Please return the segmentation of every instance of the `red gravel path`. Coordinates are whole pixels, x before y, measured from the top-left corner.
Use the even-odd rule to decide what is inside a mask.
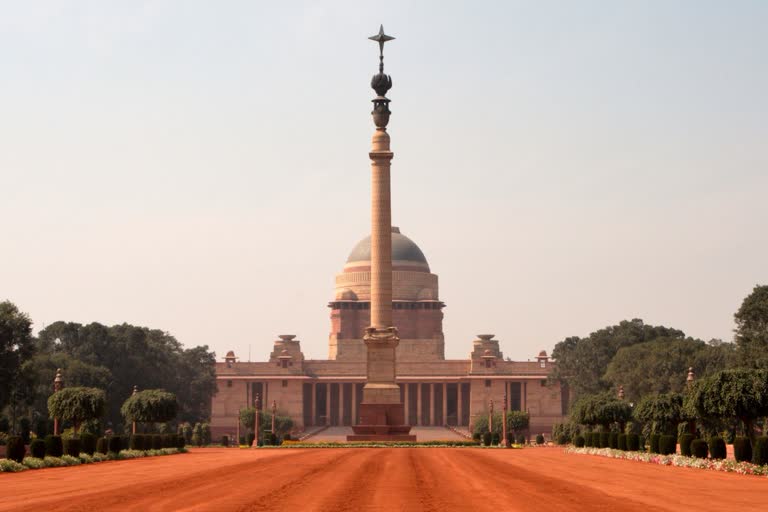
[[[0,475],[0,511],[11,510],[101,510],[167,511],[172,510],[253,511],[267,510],[336,511],[591,511],[645,511],[714,510],[767,511],[768,478],[754,477],[580,455],[566,455],[560,448],[532,448],[521,450],[431,449],[312,449],[272,450],[196,449],[187,454]]]

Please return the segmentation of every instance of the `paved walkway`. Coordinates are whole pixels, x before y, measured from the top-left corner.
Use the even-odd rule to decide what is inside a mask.
[[[419,427],[412,427],[411,434],[417,435],[417,441],[455,440],[467,440],[444,427],[427,427],[421,426]],[[329,427],[318,434],[307,439],[308,442],[346,442],[346,436],[353,433],[351,427]]]

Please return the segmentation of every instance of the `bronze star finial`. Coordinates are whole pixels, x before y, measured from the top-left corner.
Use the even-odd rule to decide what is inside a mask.
[[[375,41],[379,43],[380,51],[380,64],[379,69],[380,73],[383,72],[383,51],[384,43],[396,39],[393,37],[385,34],[382,23],[378,34],[369,37],[368,39]]]

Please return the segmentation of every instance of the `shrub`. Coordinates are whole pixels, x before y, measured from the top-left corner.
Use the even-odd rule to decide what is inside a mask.
[[[224,447],[228,447],[229,445],[229,436],[225,435],[223,435],[221,439],[221,445]],[[289,438],[290,440],[290,436],[288,436]]]
[[[640,438],[638,434],[627,434],[626,441],[628,451],[636,451],[640,450]]]
[[[522,433],[517,435],[517,440],[516,438],[517,444],[521,444],[521,445],[526,443],[526,439],[524,433],[523,435]]]
[[[695,436],[689,433],[685,433],[679,437],[680,451],[681,455],[686,456],[691,456],[691,448],[690,446],[692,441],[694,440]]]
[[[500,434],[497,432],[493,432],[491,438],[491,444],[494,445],[498,445],[500,442]]]
[[[556,441],[558,445],[563,445],[567,444],[568,440],[567,436],[565,434],[561,434],[557,436]]]
[[[537,434],[536,437],[536,443],[537,445],[541,445],[544,444],[544,436],[541,434]]]
[[[616,449],[618,449],[618,433],[614,432],[610,432],[609,435],[609,448]]]
[[[662,455],[666,455],[675,454],[676,452],[677,438],[673,435],[662,435],[659,439],[659,448],[658,453]]]
[[[153,434],[151,437],[151,447],[147,447],[150,449],[158,450],[163,448],[163,440],[161,435],[157,434]]]
[[[483,445],[486,446],[490,446],[491,444],[492,438],[492,434],[489,432],[485,432],[482,437],[483,439]]]
[[[108,442],[106,437],[101,437],[97,440],[96,447],[96,453],[107,454],[108,452]]]
[[[20,427],[20,434],[25,445],[29,444],[31,440],[31,421],[26,417],[20,419],[19,423]]]
[[[658,434],[651,434],[650,437],[650,450],[649,448],[650,453],[659,453],[659,449],[660,437],[662,437]]]
[[[144,450],[145,442],[144,443],[145,436],[142,434],[134,434],[130,436],[129,444],[129,448],[133,450]]]
[[[691,442],[690,448],[691,446],[691,452],[694,457],[701,458],[706,458],[708,453],[708,446],[706,441],[702,439],[696,439]]]
[[[197,446],[201,446],[203,443],[202,423],[196,423],[193,428],[192,433],[191,440],[191,444]]]
[[[175,434],[165,434],[163,435],[164,443],[164,448],[176,448],[178,443],[178,436]]]
[[[253,433],[248,433],[246,437],[246,445],[250,447],[253,443],[255,438],[255,434]]]
[[[32,457],[39,459],[44,459],[46,452],[46,445],[44,440],[38,438],[32,441],[30,445],[30,453]]]
[[[32,457],[25,457],[22,464],[28,468],[33,469],[40,469],[45,467],[45,463],[42,458]],[[44,448],[44,442],[43,445]]]
[[[610,437],[608,432],[600,432],[599,435],[599,448],[608,448],[609,446],[609,437]]]
[[[752,462],[757,465],[763,465],[768,464],[768,437],[764,436],[760,437],[757,437],[754,444],[752,448],[753,454]]]
[[[97,439],[96,436],[90,433],[82,433],[80,436],[81,448],[81,452],[86,454],[91,455],[95,452],[96,448],[96,443]]]
[[[283,441],[291,441],[293,440],[290,434],[288,433],[286,433],[283,438]],[[508,437],[509,439],[509,434]]]
[[[67,438],[69,439],[64,439],[63,444],[64,454],[74,457],[78,457],[81,450],[81,444],[79,438]]]
[[[10,459],[0,459],[0,472],[16,472],[23,471],[28,468],[22,464]]]
[[[9,436],[7,439],[7,458],[16,462],[20,463],[23,461],[26,451],[26,449],[23,438],[20,436]]]
[[[577,435],[574,439],[574,443],[577,448],[580,448],[585,446],[585,438],[581,435]]]
[[[751,462],[752,460],[752,445],[750,439],[747,437],[736,437],[733,443],[734,451],[734,455],[737,462],[744,462],[742,461]]]
[[[122,446],[122,440],[121,436],[114,435],[107,438],[107,446],[108,452],[117,453],[121,452]]]
[[[627,446],[627,435],[622,433],[623,434],[618,434],[617,443],[617,449],[620,450],[625,451],[628,449]]]
[[[176,443],[175,447],[179,449],[183,449],[185,447],[186,443],[186,439],[184,435],[177,435],[176,438]]]
[[[725,459],[727,455],[726,446],[725,441],[720,437],[714,437],[709,439],[709,444],[710,458],[715,459]]]
[[[63,446],[61,436],[56,436],[50,435],[45,437],[46,452],[46,456],[49,456],[58,458],[63,455]]]
[[[61,458],[68,466],[79,465],[81,464],[79,457],[75,457],[67,454],[64,454]]]
[[[474,432],[472,435],[472,439],[477,442],[481,441],[482,434],[479,432]]]

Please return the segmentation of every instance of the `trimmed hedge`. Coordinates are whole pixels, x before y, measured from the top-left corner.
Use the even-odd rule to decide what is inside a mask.
[[[14,435],[7,438],[6,457],[11,460],[21,463],[23,461],[26,451],[23,437]]]
[[[691,450],[692,456],[699,458],[707,458],[708,450],[708,445],[706,441],[702,439],[696,439],[691,442]]]
[[[144,450],[145,444],[145,435],[141,434],[134,434],[130,436],[129,445],[130,449],[135,450]]]
[[[623,434],[618,434],[617,441],[617,448],[618,450],[627,451],[627,435],[622,433]]]
[[[186,440],[184,436],[180,434],[176,436],[176,443],[175,447],[179,449],[183,449],[184,448],[186,444]]]
[[[662,455],[668,455],[676,453],[677,441],[676,437],[672,435],[662,435],[659,439],[659,448],[658,453]]]
[[[158,450],[163,448],[163,440],[160,434],[153,434],[151,437],[151,449]]]
[[[30,445],[30,452],[31,456],[40,459],[44,459],[46,452],[46,445],[44,440],[39,438],[32,441]]]
[[[752,462],[752,447],[751,440],[747,437],[736,437],[733,443],[734,451],[734,455],[737,462]]]
[[[118,453],[120,452],[123,446],[123,442],[121,436],[117,435],[114,435],[107,438],[107,448],[109,452]]]
[[[600,432],[599,435],[599,448],[608,448],[609,446],[609,440],[610,436],[608,432]]]
[[[96,445],[97,439],[95,435],[88,433],[82,433],[80,436],[81,448],[81,452],[89,455],[93,455],[96,450]]]
[[[544,436],[541,434],[537,434],[536,437],[536,444],[539,445],[544,444]]]
[[[650,447],[649,449],[650,453],[659,453],[660,435],[658,434],[651,434],[650,439]]]
[[[752,462],[757,465],[763,465],[768,464],[768,436],[764,436],[760,437],[757,437],[754,444],[752,448],[753,454]]]
[[[616,449],[618,449],[618,433],[614,432],[610,432],[608,442],[609,448]]]
[[[681,455],[686,456],[691,456],[691,443],[695,438],[695,436],[689,433],[685,433],[687,434],[683,434],[679,437],[680,451]]]
[[[101,437],[97,440],[96,447],[96,452],[103,454],[107,454],[108,452],[108,442],[106,437]]]
[[[499,444],[500,444],[500,434],[496,432],[493,432],[492,435],[491,440],[491,444],[495,446]],[[270,437],[270,442],[271,444],[276,446],[281,444],[275,434],[271,434]]]
[[[81,450],[81,443],[79,438],[68,438],[63,440],[63,449],[65,455],[69,455],[73,457],[78,457]]]
[[[638,434],[627,434],[626,442],[628,451],[636,451],[640,450],[640,438]]]
[[[46,456],[48,456],[60,458],[63,454],[63,445],[61,436],[48,435],[45,439],[46,451]]]
[[[574,439],[574,445],[578,448],[584,447],[585,445],[585,439],[582,435],[577,435]]]
[[[710,458],[715,459],[725,459],[727,455],[726,446],[725,441],[720,437],[712,437],[709,441]]]

